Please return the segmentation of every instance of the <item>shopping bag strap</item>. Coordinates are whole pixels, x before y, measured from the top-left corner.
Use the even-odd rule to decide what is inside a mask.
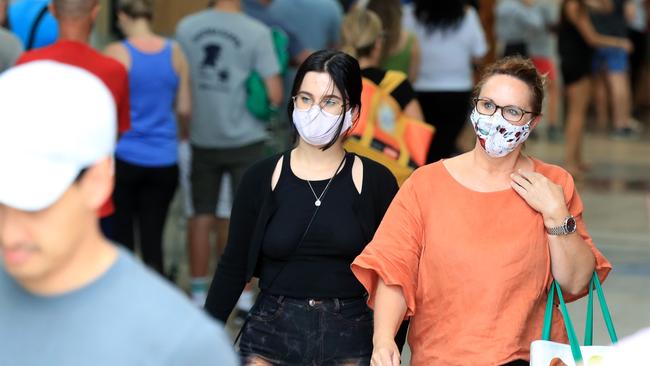
[[[586,319],[585,335],[584,346],[592,346],[593,342],[593,290],[595,287],[599,301],[604,321],[606,326],[612,343],[617,343],[618,339],[616,333],[610,313],[604,295],[601,284],[595,271],[590,282]]]
[[[554,280],[551,285],[546,306],[542,336],[542,340],[549,341],[550,337],[552,321],[554,302],[554,296],[556,291],[559,299],[560,310],[563,316],[568,337],[573,357],[576,364],[582,361],[583,357],[580,348],[579,342],[570,319],[568,311],[559,284]]]

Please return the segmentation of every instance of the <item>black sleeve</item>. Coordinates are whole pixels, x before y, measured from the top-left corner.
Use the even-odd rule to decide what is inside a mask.
[[[390,205],[399,188],[395,176],[387,168],[380,164],[373,161],[372,163],[377,176],[376,183],[376,201],[378,204],[376,210],[376,222],[378,227],[383,217]]]
[[[415,100],[417,96],[413,88],[407,78],[390,94],[393,96],[403,110],[414,98]]]
[[[227,245],[214,275],[206,300],[205,309],[213,317],[225,323],[238,300],[246,284],[246,273],[251,240],[259,214],[262,199],[260,189],[260,181],[264,180],[254,166],[245,173],[235,195],[232,207]]]

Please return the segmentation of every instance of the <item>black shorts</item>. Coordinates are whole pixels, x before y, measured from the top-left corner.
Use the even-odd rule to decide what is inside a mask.
[[[246,169],[253,163],[262,158],[265,144],[262,142],[237,148],[225,149],[202,148],[196,146],[192,146],[192,157],[190,178],[191,184],[191,193],[194,210],[194,215],[201,215],[206,214],[215,215],[216,208],[219,198],[220,187],[224,173],[229,173],[232,179],[233,196]]]

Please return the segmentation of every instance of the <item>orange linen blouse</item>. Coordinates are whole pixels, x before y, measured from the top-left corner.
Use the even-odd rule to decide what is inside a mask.
[[[373,307],[376,287],[379,277],[387,284],[401,287],[408,307],[406,316],[412,316],[408,339],[412,352],[412,365],[501,365],[517,359],[529,359],[531,341],[541,338],[545,304],[552,279],[548,239],[541,214],[535,211],[513,189],[491,192],[479,192],[468,189],[453,178],[441,161],[418,169],[403,185],[388,210],[372,241],[352,264],[353,272],[370,294],[369,305]],[[577,223],[577,230],[594,254],[599,278],[604,281],[612,266],[593,244],[582,218],[583,204],[576,190],[571,175],[561,168],[533,159],[535,170],[563,187],[566,202]],[[561,313],[555,308],[552,330],[552,340],[567,342]],[[580,296],[564,296],[568,302],[586,295],[586,289]]]

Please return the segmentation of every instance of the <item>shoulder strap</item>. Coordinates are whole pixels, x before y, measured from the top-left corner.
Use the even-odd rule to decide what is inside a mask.
[[[26,50],[30,50],[33,49],[34,43],[35,43],[36,33],[41,23],[48,11],[48,5],[46,4],[40,11],[34,21],[32,25],[29,33],[28,40],[26,46]]]
[[[402,72],[394,70],[388,70],[379,85],[382,91],[388,94],[392,93],[397,87],[407,79],[407,75]]]

